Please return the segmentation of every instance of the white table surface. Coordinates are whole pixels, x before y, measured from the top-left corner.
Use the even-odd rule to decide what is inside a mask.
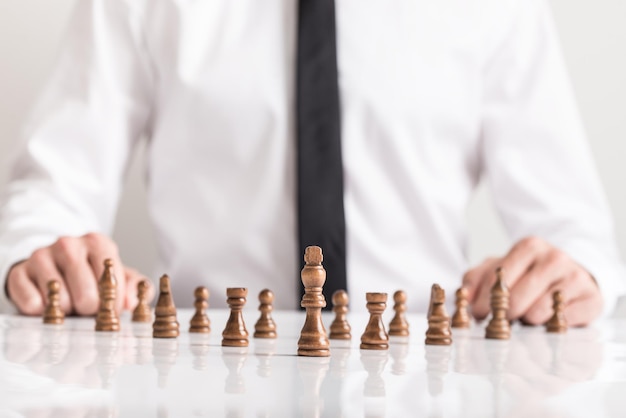
[[[296,356],[298,335],[304,320],[304,312],[273,312],[279,336],[276,340],[251,339],[248,349],[221,348],[221,335],[227,316],[225,310],[208,310],[213,329],[209,337],[187,333],[191,310],[178,310],[181,336],[175,340],[151,339],[151,326],[132,324],[127,312],[122,318],[122,330],[118,333],[95,333],[93,318],[67,318],[62,326],[43,325],[41,319],[0,315],[0,417],[196,417],[293,417],[297,416],[362,417],[454,416],[475,417],[575,417],[626,416],[626,320],[605,320],[586,328],[572,329],[565,335],[549,335],[540,327],[514,327],[511,341],[484,340],[484,322],[465,332],[454,331],[454,343],[448,347],[424,346],[426,322],[422,315],[408,315],[412,335],[406,341],[392,339],[389,351],[365,351],[358,348],[367,317],[354,314],[348,316],[353,330],[353,340],[343,348],[331,342],[331,358],[306,358]],[[258,313],[252,308],[246,308],[244,315],[251,336]],[[384,316],[386,325],[393,314],[388,309]],[[333,316],[324,316],[327,329]]]

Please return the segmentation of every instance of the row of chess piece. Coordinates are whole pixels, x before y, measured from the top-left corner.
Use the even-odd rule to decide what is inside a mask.
[[[298,343],[298,355],[318,357],[330,355],[329,339],[351,340],[351,328],[347,320],[348,304],[348,294],[342,289],[332,295],[333,310],[335,317],[330,327],[330,335],[327,335],[321,319],[321,310],[327,305],[322,291],[326,278],[326,272],[322,265],[323,257],[321,247],[311,246],[306,249],[304,257],[305,265],[300,273],[305,292],[300,305],[306,309],[306,318]],[[361,337],[361,349],[384,350],[388,348],[389,336],[409,336],[409,325],[406,318],[406,292],[397,290],[394,294],[394,316],[389,325],[388,334],[382,320],[382,315],[386,307],[387,293],[366,293],[367,307],[370,317],[365,330]],[[451,328],[470,328],[470,319],[466,288],[459,288],[456,293],[456,311],[451,320],[445,310],[445,292],[439,285],[433,284],[431,294],[425,343],[429,345],[449,345],[453,342]],[[112,272],[112,261],[108,258],[104,263],[104,272],[98,284],[100,304],[96,317],[95,331],[120,331],[120,322],[115,306],[117,282]],[[503,278],[503,270],[499,267],[496,271],[496,281],[491,290],[491,306],[492,316],[486,328],[486,339],[510,339],[510,323],[507,317],[509,302],[509,293]],[[242,313],[248,292],[247,288],[227,288],[227,300],[230,310],[230,315],[223,333],[222,346],[244,347],[248,345],[248,335]],[[160,277],[158,300],[156,304],[153,331],[153,338],[176,338],[180,333],[168,275]],[[277,338],[276,325],[271,315],[274,295],[268,288],[259,293],[261,315],[255,325],[254,338]],[[190,321],[189,333],[211,333],[210,321],[206,313],[208,306],[209,292],[204,286],[195,289],[195,313]],[[48,283],[48,304],[44,312],[44,323],[55,324],[63,323],[64,315],[59,302],[60,285],[55,279]],[[139,302],[132,315],[132,322],[152,322],[152,313],[146,299],[149,283],[144,279],[138,285],[138,296]],[[566,332],[567,326],[563,312],[564,306],[561,294],[558,290],[554,295],[554,314],[545,326],[548,332]]]

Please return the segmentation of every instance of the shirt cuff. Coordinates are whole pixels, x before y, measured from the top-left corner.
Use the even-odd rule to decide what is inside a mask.
[[[605,251],[599,246],[590,245],[589,242],[571,242],[566,245],[559,247],[564,251],[575,261],[589,272],[595,279],[597,283],[604,300],[604,304],[602,317],[608,317],[614,312],[618,299],[622,296],[626,294],[626,271],[617,254]]]
[[[57,237],[37,236],[22,240],[18,245],[9,248],[6,246],[0,250],[0,313],[5,314],[15,314],[19,312],[13,303],[8,297],[6,290],[6,282],[9,271],[15,264],[30,257],[33,252],[38,249],[51,244]]]

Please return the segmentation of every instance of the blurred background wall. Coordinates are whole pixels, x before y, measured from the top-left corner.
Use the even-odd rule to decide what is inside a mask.
[[[580,109],[597,165],[615,217],[617,235],[622,255],[626,254],[626,0],[548,0],[551,4]],[[70,11],[77,0],[0,0],[0,186],[6,180],[6,157],[20,133],[21,126],[45,80],[47,74],[54,61]],[[145,192],[142,183],[142,160],[140,151],[130,171],[118,215],[114,236],[119,245],[125,262],[149,274],[152,270],[155,251],[152,230],[147,219]],[[467,216],[471,234],[469,257],[474,264],[489,255],[500,254],[511,244],[492,206],[488,191],[482,186],[476,194]]]

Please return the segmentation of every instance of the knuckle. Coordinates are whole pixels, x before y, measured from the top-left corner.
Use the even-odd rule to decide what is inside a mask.
[[[569,257],[562,251],[557,249],[550,249],[546,255],[546,259],[549,264],[556,265],[565,265],[570,262],[569,261]]]
[[[84,291],[74,297],[73,301],[76,312],[80,315],[91,315],[97,312],[98,306],[98,299],[97,295],[93,292]]]
[[[46,248],[41,248],[36,250],[30,255],[29,262],[35,265],[40,266],[48,262],[50,258],[50,254]]]
[[[68,262],[75,262],[83,258],[85,254],[84,250],[77,239],[72,237],[60,237],[53,245],[58,253],[61,257]]]
[[[117,255],[119,251],[117,244],[112,240],[106,236],[102,234],[96,232],[92,232],[83,236],[82,238],[89,249],[92,253],[102,254],[108,257],[112,257]]]
[[[41,314],[43,308],[41,304],[37,299],[33,297],[29,297],[23,301],[19,304],[18,303],[18,308],[20,312],[26,315],[33,316]]]
[[[520,250],[533,251],[540,249],[544,247],[545,243],[542,239],[536,236],[528,236],[521,239],[516,245]]]

